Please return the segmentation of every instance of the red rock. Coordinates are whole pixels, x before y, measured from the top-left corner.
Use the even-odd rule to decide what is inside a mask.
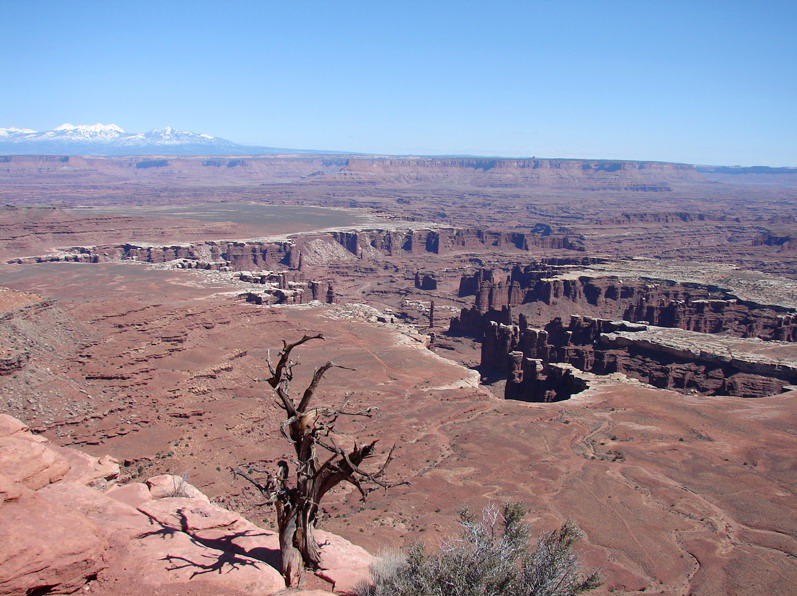
[[[152,498],[157,499],[168,497],[174,497],[195,498],[210,501],[206,496],[180,476],[164,474],[150,478],[145,482],[149,488]]]
[[[24,487],[19,483],[4,474],[0,474],[0,507],[4,502],[16,501],[21,497]]]
[[[0,414],[0,438],[4,438],[19,432],[28,431],[28,427],[21,421],[11,416],[4,414]]]
[[[152,519],[163,525],[188,531],[192,531],[230,527],[240,519],[240,515],[212,504],[206,498],[165,497],[145,502],[138,509]]]
[[[20,482],[30,489],[35,490],[64,477],[70,469],[70,465],[68,461],[57,453],[46,443],[46,439],[32,435],[26,430],[21,430],[0,438],[0,470],[14,481]]]
[[[3,538],[0,543],[0,594],[31,594],[36,592],[69,593],[81,588],[88,580],[107,566],[105,555],[107,544],[99,535],[97,527],[82,516],[23,487],[21,497],[0,506],[0,525],[3,529]]]
[[[377,559],[362,548],[337,535],[321,530],[316,530],[316,537],[321,545],[321,562],[323,569],[317,572],[318,576],[333,583],[334,592],[343,593],[351,591],[359,583],[371,580],[370,565]]]
[[[73,482],[59,482],[39,490],[37,494],[58,505],[72,510],[80,514],[97,526],[97,531],[102,535],[116,548],[124,548],[126,542],[134,537],[152,529],[152,522],[133,507],[109,497],[103,492],[85,485]]]
[[[129,483],[129,484],[113,486],[106,490],[105,494],[114,499],[132,507],[137,507],[152,498],[150,491],[146,484],[142,483]]]
[[[98,488],[103,488],[118,478],[120,470],[118,460],[107,455],[96,458],[75,449],[59,447],[54,445],[49,447],[69,462],[70,469],[63,479],[66,482],[76,482]]]

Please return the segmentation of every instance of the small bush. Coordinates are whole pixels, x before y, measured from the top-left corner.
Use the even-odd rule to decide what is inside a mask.
[[[404,554],[393,553],[372,566],[374,584],[357,586],[356,596],[570,596],[597,588],[601,584],[598,572],[581,575],[577,557],[572,551],[572,546],[580,536],[579,530],[569,522],[556,531],[544,534],[533,549],[529,549],[530,528],[522,519],[527,511],[521,504],[506,504],[501,512],[494,506],[485,507],[480,522],[467,510],[460,513],[461,532],[458,538],[446,541],[437,553],[429,553],[420,545],[411,546]]]
[[[176,497],[189,498],[193,496],[193,492],[188,481],[189,474],[186,470],[178,477],[173,475],[173,490],[163,494],[161,498]]]

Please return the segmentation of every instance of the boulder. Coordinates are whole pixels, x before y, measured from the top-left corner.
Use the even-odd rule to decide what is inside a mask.
[[[51,501],[17,483],[20,493],[19,497],[0,506],[0,525],[3,529],[3,537],[0,543],[0,594],[69,593],[79,589],[107,566],[105,558],[107,543],[101,537],[98,528],[83,516]]]
[[[321,545],[321,562],[323,569],[317,572],[318,576],[332,583],[335,592],[344,593],[352,591],[356,585],[362,582],[371,580],[370,565],[377,559],[362,548],[337,535],[321,530],[316,530],[316,537]]]
[[[29,489],[35,490],[63,478],[71,468],[69,462],[50,447],[45,439],[31,434],[24,425],[12,425],[6,420],[0,429],[0,435],[4,435],[0,440],[0,470],[14,482],[20,482]]]
[[[200,491],[180,476],[164,474],[150,478],[145,482],[149,488],[152,498],[157,499],[169,497],[198,498],[209,502],[209,499]]]
[[[135,508],[152,498],[150,491],[147,485],[143,483],[131,483],[123,485],[115,485],[108,488],[104,493],[114,499]]]

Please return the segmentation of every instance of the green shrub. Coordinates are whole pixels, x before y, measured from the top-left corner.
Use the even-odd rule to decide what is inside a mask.
[[[461,532],[457,538],[445,541],[437,553],[428,553],[422,545],[414,545],[403,553],[394,553],[381,559],[372,568],[374,584],[358,586],[356,596],[570,596],[593,589],[601,584],[598,572],[581,575],[577,557],[571,549],[580,536],[579,530],[569,522],[556,531],[544,534],[533,549],[529,549],[530,528],[522,519],[527,511],[521,504],[513,503],[504,506],[501,512],[494,506],[487,506],[478,522],[468,510],[460,513]]]

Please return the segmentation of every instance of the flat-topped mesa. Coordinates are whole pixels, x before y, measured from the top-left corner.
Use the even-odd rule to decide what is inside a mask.
[[[133,260],[150,263],[162,263],[180,259],[187,259],[210,263],[222,263],[231,270],[236,271],[255,269],[266,269],[280,265],[298,269],[300,254],[293,242],[231,241],[208,241],[206,242],[174,246],[153,246],[145,247],[128,244],[122,245],[122,259]]]
[[[277,281],[255,281],[266,285],[263,289],[253,290],[243,293],[239,297],[249,302],[260,305],[287,305],[306,304],[313,301],[331,304],[336,303],[336,294],[332,283],[317,281],[287,281],[289,275],[282,274],[276,274]],[[259,280],[261,276],[246,275],[247,277]]]
[[[599,375],[621,373],[659,388],[710,395],[727,395],[745,397],[761,397],[780,393],[797,382],[797,358],[783,358],[783,349],[787,344],[704,334],[590,317],[572,316],[567,326],[558,318],[547,324],[544,329],[529,328],[521,314],[520,325],[491,322],[483,343],[482,366],[485,370],[504,371],[508,378],[504,395],[508,398],[529,401],[552,401],[545,365],[554,363],[571,365],[579,370]],[[558,400],[568,393],[562,388]],[[568,388],[575,385],[568,379]]]
[[[323,181],[360,184],[411,183],[453,183],[479,187],[519,187],[552,186],[586,189],[644,191],[669,191],[671,183],[688,182],[703,182],[704,178],[691,165],[654,162],[552,159],[440,158],[361,158],[351,158],[338,172],[325,177]]]
[[[127,243],[118,245],[108,245],[88,247],[73,247],[45,255],[16,258],[7,262],[11,264],[22,264],[61,261],[95,263],[117,261],[133,261],[152,264],[172,263],[175,267],[214,270],[239,271],[266,269],[272,269],[280,265],[294,269],[301,269],[301,251],[292,241],[205,241],[201,242],[164,245]]]
[[[202,183],[238,185],[287,184],[385,185],[412,184],[505,188],[553,187],[575,189],[645,192],[671,190],[671,185],[681,183],[705,183],[707,179],[691,165],[655,162],[560,159],[438,158],[381,158],[334,155],[324,156],[242,156],[232,157],[182,156],[133,156],[101,157],[46,155],[2,155],[0,159],[0,174],[7,178],[19,179],[35,173],[39,178],[57,183],[74,180],[107,180],[108,176],[138,183],[160,183],[166,180],[176,186],[195,186]]]
[[[560,311],[565,309],[592,316],[619,318],[630,321],[707,333],[725,333],[734,336],[793,342],[797,342],[797,312],[792,308],[775,304],[763,304],[750,300],[739,299],[727,290],[704,284],[632,277],[623,281],[615,276],[567,275],[565,268],[534,264],[525,267],[515,266],[509,274],[483,269],[461,278],[459,296],[475,295],[474,310],[482,313],[533,303],[544,305],[543,310]],[[486,322],[479,324],[477,318],[463,309],[458,321],[452,323],[457,333],[480,336],[486,328]],[[495,318],[489,315],[485,321]]]
[[[490,247],[528,251],[532,248],[557,249],[577,251],[585,251],[584,244],[580,237],[561,235],[544,236],[530,233],[497,231],[478,228],[439,228],[435,229],[341,231],[331,232],[332,237],[351,253],[360,258],[380,254],[390,256],[405,254],[421,254],[425,253],[444,254],[452,252]]]

